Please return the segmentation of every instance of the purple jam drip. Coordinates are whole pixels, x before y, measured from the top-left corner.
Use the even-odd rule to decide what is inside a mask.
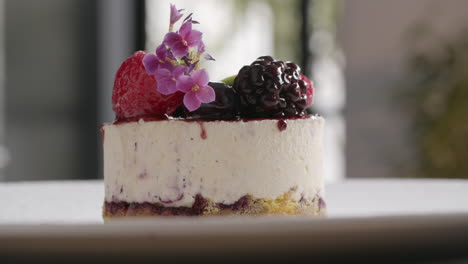
[[[277,126],[280,131],[283,131],[287,129],[287,124],[286,120],[281,120],[283,119],[279,120],[278,119]]]
[[[201,121],[197,121],[197,123],[199,124],[201,131],[200,136],[204,141],[207,137],[206,130],[205,131],[204,123]]]

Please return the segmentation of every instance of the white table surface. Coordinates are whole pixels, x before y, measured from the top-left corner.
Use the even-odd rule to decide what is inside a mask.
[[[363,179],[361,180],[348,180],[326,186],[326,199],[329,218],[358,217],[405,215],[468,213],[468,180],[442,180],[426,179],[422,180],[404,179],[377,179],[369,180]],[[73,224],[102,223],[101,210],[103,198],[103,181],[95,181],[79,181],[0,183],[0,224],[49,224],[54,223]]]

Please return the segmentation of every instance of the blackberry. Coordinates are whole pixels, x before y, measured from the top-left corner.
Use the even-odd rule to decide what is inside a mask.
[[[257,118],[275,118],[299,116],[304,115],[307,107],[307,92],[310,85],[301,79],[301,70],[299,66],[291,62],[286,62],[275,60],[270,56],[262,56],[257,59],[249,66],[243,66],[234,81],[233,88],[240,98],[240,113],[241,117]]]

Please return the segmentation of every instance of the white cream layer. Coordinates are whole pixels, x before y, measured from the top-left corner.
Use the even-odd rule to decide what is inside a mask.
[[[104,125],[104,166],[105,198],[107,202],[116,201],[162,203],[166,206],[192,206],[195,196],[199,194],[217,203],[232,204],[247,193],[258,198],[273,199],[290,190],[295,190],[294,199],[312,199],[323,192],[323,153],[322,138],[324,119],[319,116],[302,119],[287,120],[287,129],[282,131],[278,130],[278,120],[189,122],[178,120],[132,122],[114,125],[110,124]],[[203,128],[206,132],[206,140],[201,137]]]

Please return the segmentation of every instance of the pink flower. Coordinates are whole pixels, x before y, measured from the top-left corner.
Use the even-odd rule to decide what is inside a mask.
[[[215,100],[215,93],[212,87],[208,86],[209,78],[207,72],[203,69],[193,72],[192,76],[184,75],[180,75],[177,81],[177,90],[185,93],[183,100],[185,107],[191,112],[197,109],[201,106],[201,103],[209,103]]]
[[[163,68],[158,69],[155,73],[155,77],[158,83],[157,87],[157,91],[162,94],[165,95],[171,94],[177,92],[178,90],[176,86],[176,83],[180,76],[184,75],[188,67],[180,65],[176,67],[171,71],[167,69]]]
[[[184,15],[180,12],[184,10],[182,9],[177,9],[174,4],[171,4],[170,7],[170,25],[172,26]]]
[[[164,44],[162,44],[158,46],[156,50],[156,54],[152,54],[150,53],[146,54],[142,61],[144,66],[147,73],[151,75],[155,75],[155,73],[159,68],[163,68],[167,69],[171,71],[173,68],[173,66],[171,62],[167,60],[171,55],[170,53],[171,53]]]
[[[196,30],[192,30],[192,21],[186,21],[181,27],[178,33],[170,32],[165,35],[164,42],[171,50],[175,57],[182,57],[188,54],[189,47],[193,47],[198,46],[202,43],[202,33]]]

